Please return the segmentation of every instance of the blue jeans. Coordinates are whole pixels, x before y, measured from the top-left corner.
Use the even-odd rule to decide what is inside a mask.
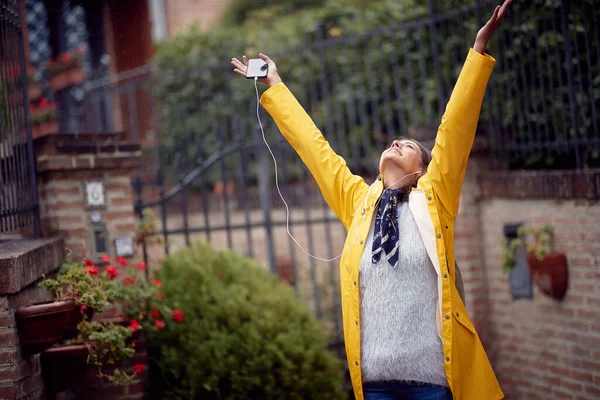
[[[368,382],[363,385],[364,400],[453,400],[452,392],[446,387],[436,385],[412,382]]]

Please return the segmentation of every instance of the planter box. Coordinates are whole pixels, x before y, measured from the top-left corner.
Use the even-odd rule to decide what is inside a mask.
[[[82,82],[85,78],[85,74],[84,70],[80,67],[76,67],[54,74],[49,78],[49,82],[50,86],[53,91],[59,91],[64,89],[78,84]]]
[[[568,286],[568,264],[565,254],[550,254],[540,261],[535,257],[528,257],[528,263],[531,271],[533,282],[547,295],[560,302],[565,296]]]
[[[33,139],[35,139],[50,134],[57,133],[59,129],[59,125],[57,120],[53,120],[49,121],[46,121],[38,124],[32,125],[32,135]]]
[[[19,338],[24,354],[29,355],[37,354],[49,348],[61,339],[66,328],[68,319],[74,309],[80,309],[73,301],[51,301],[49,302],[36,303],[21,307],[16,311],[15,316],[17,323]]]

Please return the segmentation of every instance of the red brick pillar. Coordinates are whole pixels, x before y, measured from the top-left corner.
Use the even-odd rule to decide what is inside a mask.
[[[491,330],[487,329],[488,301],[488,295],[489,291],[484,259],[482,236],[481,203],[481,191],[478,178],[490,170],[489,156],[484,139],[477,138],[474,145],[473,151],[470,157],[462,190],[459,209],[455,227],[455,257],[461,271],[465,288],[466,306],[484,345],[490,341]]]
[[[113,258],[115,249],[114,239],[121,236],[133,236],[137,223],[133,208],[133,194],[131,184],[132,169],[140,162],[141,151],[138,144],[122,141],[118,134],[55,134],[35,140],[41,225],[45,235],[59,234],[65,237],[65,245],[73,250],[74,255],[81,256],[85,249],[93,256],[94,242],[92,230],[92,217],[101,218],[100,222],[106,225],[107,253]],[[91,181],[102,187],[105,201],[102,207],[96,209],[86,202],[86,184]]]
[[[50,275],[58,269],[64,257],[64,244],[62,239],[56,238],[46,239],[22,239],[0,242],[0,399],[44,399],[44,385],[39,361],[40,355],[27,356],[23,353],[19,340],[19,334],[15,317],[15,312],[19,307],[50,299],[50,294],[37,285],[42,276]]]

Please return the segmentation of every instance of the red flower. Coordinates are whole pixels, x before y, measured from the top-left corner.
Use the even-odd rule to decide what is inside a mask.
[[[128,263],[126,259],[125,258],[121,256],[117,256],[115,259],[115,261],[121,265],[121,266],[126,267]]]
[[[147,268],[147,266],[145,262],[144,261],[140,261],[137,265],[137,268],[142,271],[145,271]]]
[[[80,308],[80,312],[83,313],[89,308],[85,305],[82,305]]]
[[[162,329],[166,326],[165,325],[164,321],[160,320],[155,320],[154,324],[158,329]]]
[[[112,265],[111,266],[107,266],[105,269],[106,272],[109,280],[113,280],[119,276],[120,275],[120,271],[118,270],[116,266]]]
[[[139,330],[140,328],[140,326],[137,320],[136,319],[132,319],[130,323],[129,329],[134,330]]]
[[[101,257],[102,262],[105,264],[109,264],[110,262],[110,257],[108,255],[104,254]]]
[[[71,53],[67,52],[65,52],[59,56],[60,61],[65,62],[71,61],[72,57]]]
[[[151,316],[155,319],[159,318],[159,311],[155,309],[154,308],[151,312]]]
[[[176,310],[173,310],[172,315],[173,319],[177,322],[182,322],[184,318],[184,314],[182,310],[178,309],[174,309]]]
[[[130,275],[131,276],[127,276],[123,281],[124,284],[126,285],[130,285],[136,282],[136,276]]]
[[[97,275],[98,273],[98,267],[93,265],[91,266],[90,266],[86,269],[86,273],[88,273],[90,275]]]
[[[47,99],[46,98],[42,98],[39,102],[39,106],[40,108],[44,108],[48,106],[49,103]]]
[[[120,313],[118,313],[114,316],[118,319],[123,319],[123,315]]]
[[[146,314],[146,313],[142,311],[141,313],[140,311],[139,318],[141,319],[145,318]]]
[[[85,258],[84,261],[84,265],[89,267],[93,266],[93,261],[91,259]]]
[[[162,300],[164,299],[164,293],[157,293],[156,295],[157,299]]]
[[[162,287],[162,282],[160,280],[153,278],[152,279],[152,284],[158,288]]]
[[[142,364],[136,364],[135,366],[134,364],[134,369],[137,374],[139,374],[143,371],[144,367],[144,365]]]

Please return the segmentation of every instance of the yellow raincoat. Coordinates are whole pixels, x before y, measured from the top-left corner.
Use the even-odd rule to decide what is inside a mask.
[[[409,205],[438,278],[438,304],[436,315],[438,333],[442,341],[447,380],[455,400],[496,400],[504,397],[477,333],[455,286],[454,247],[454,224],[459,206],[459,200],[469,155],[472,147],[485,90],[495,62],[495,58],[470,50],[443,117],[432,153],[433,158],[427,170],[409,196]],[[360,177],[351,173],[343,159],[335,153],[303,108],[284,84],[280,83],[268,89],[261,98],[261,103],[273,118],[283,135],[299,155],[314,177],[326,201],[343,224],[348,232],[340,265],[340,276],[344,333],[347,358],[356,399],[363,400],[361,360],[359,273],[360,262],[374,211],[374,206],[384,188],[381,178],[370,186]]]

